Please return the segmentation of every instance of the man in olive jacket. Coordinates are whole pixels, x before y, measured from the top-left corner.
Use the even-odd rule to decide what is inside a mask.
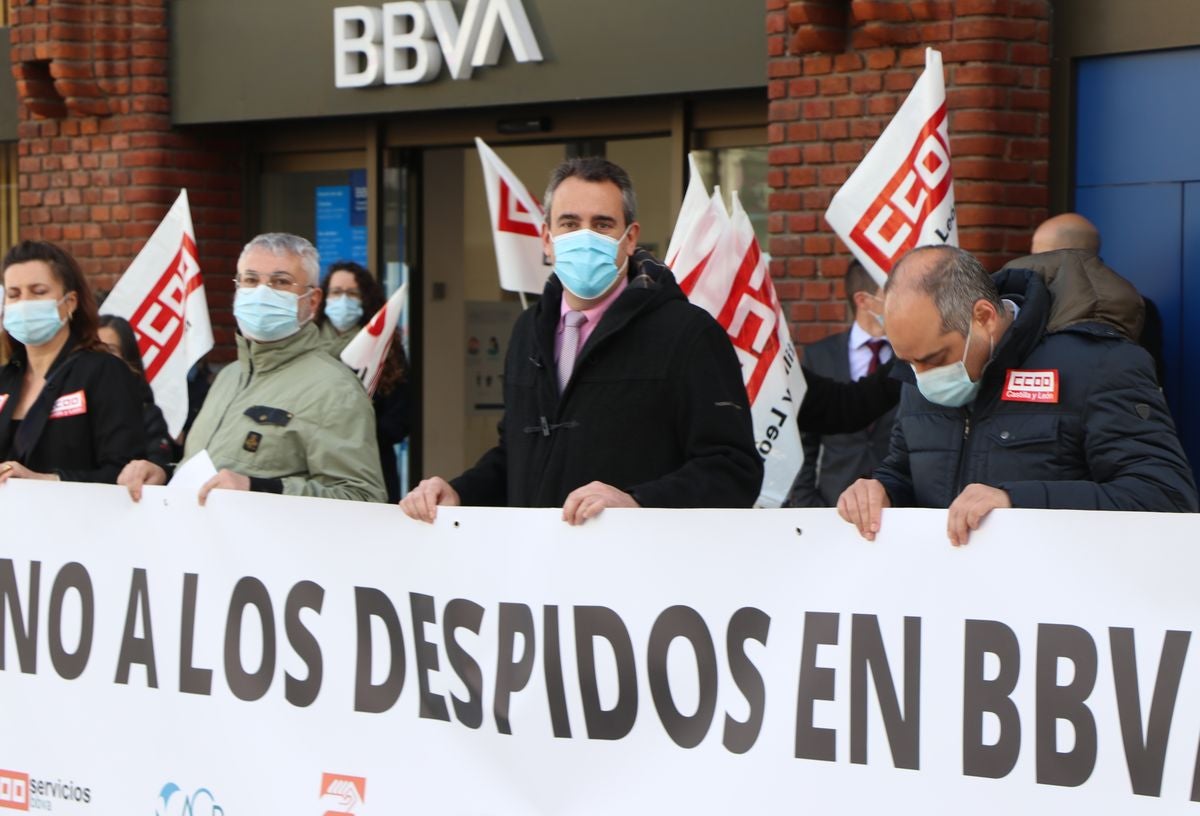
[[[184,460],[206,449],[220,472],[199,491],[201,504],[215,488],[366,501],[384,501],[386,497],[375,438],[374,414],[370,399],[350,369],[329,355],[311,319],[320,300],[318,253],[309,241],[298,236],[275,233],[260,235],[247,244],[239,260],[234,312],[239,326],[238,361],[219,372],[185,443]],[[142,484],[165,484],[167,473],[155,464],[140,459],[127,465],[117,483],[127,485],[135,500],[139,499]]]

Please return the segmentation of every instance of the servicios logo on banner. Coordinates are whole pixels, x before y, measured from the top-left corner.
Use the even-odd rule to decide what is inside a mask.
[[[58,804],[89,805],[92,799],[92,792],[90,787],[70,779],[55,777],[43,777],[22,772],[0,769],[0,808],[19,811],[53,811]]]

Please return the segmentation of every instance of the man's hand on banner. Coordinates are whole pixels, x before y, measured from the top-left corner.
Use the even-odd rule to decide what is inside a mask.
[[[216,475],[201,487],[198,497],[200,506],[204,506],[210,492],[214,489],[220,489],[244,491],[249,491],[251,486],[250,478],[228,469],[221,469]]]
[[[0,484],[2,484],[11,478],[41,480],[60,481],[60,477],[56,474],[46,474],[32,471],[15,461],[7,461],[0,463]]]
[[[125,465],[118,477],[116,484],[127,487],[133,502],[140,502],[142,495],[142,488],[146,485],[165,485],[167,481],[167,474],[161,467],[147,460],[134,460]]]
[[[838,512],[842,519],[856,525],[859,533],[868,541],[873,541],[880,528],[882,512],[884,508],[890,507],[890,500],[881,482],[873,479],[859,479],[843,492],[837,503]]]
[[[596,517],[607,507],[616,507],[637,508],[641,505],[628,493],[598,481],[594,481],[571,492],[564,503],[562,519],[571,525],[580,525],[590,518]]]
[[[947,532],[953,546],[967,545],[970,532],[978,529],[984,518],[994,509],[1006,509],[1012,507],[1010,498],[1006,491],[978,483],[974,483],[967,486],[949,507]]]
[[[462,503],[460,497],[451,485],[440,477],[432,477],[422,481],[399,502],[401,509],[411,518],[432,524],[436,517],[438,505],[451,506],[458,506]]]

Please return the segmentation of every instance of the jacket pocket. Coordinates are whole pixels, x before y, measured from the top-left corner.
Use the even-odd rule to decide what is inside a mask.
[[[1003,482],[1031,480],[1055,480],[1071,477],[1071,467],[1061,454],[1062,417],[1058,414],[1018,413],[995,417],[985,432],[985,460],[982,464],[986,477],[983,481],[994,486]]]

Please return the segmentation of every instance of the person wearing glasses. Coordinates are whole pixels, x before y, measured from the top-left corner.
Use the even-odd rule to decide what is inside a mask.
[[[239,328],[237,363],[225,367],[217,376],[185,443],[184,460],[206,449],[220,472],[200,490],[200,503],[216,488],[365,501],[383,501],[386,497],[375,438],[375,421],[370,399],[350,369],[329,356],[313,318],[321,302],[318,251],[307,239],[286,233],[269,233],[257,236],[246,245],[238,261],[234,313]],[[165,484],[166,470],[145,460],[137,460],[126,467],[117,482],[128,487],[134,500],[140,500],[142,484]]]

